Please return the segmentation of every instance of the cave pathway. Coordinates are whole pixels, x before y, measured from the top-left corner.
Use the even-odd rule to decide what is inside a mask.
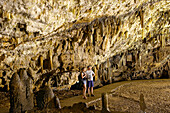
[[[62,108],[66,106],[71,106],[76,103],[83,102],[87,104],[88,105],[93,103],[101,99],[101,95],[102,93],[106,93],[106,92],[110,94],[112,93],[118,88],[133,82],[149,81],[155,81],[166,80],[164,81],[170,80],[170,79],[153,79],[149,80],[139,80],[125,81],[117,82],[110,84],[104,86],[100,88],[94,90],[95,97],[88,97],[86,100],[82,98],[82,95],[76,96],[62,100],[60,100],[61,106]]]

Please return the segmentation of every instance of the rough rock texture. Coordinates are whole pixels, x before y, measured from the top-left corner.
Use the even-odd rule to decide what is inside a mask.
[[[54,94],[50,86],[46,86],[43,88],[39,90],[41,91],[38,91],[36,97],[36,101],[37,107],[41,108],[39,109],[50,108],[61,108],[59,100]]]
[[[62,0],[58,1],[52,0],[6,0],[4,1],[0,1],[0,79],[0,87],[5,90],[9,90],[9,83],[13,74],[21,68],[26,68],[29,72],[34,80],[34,87],[37,91],[40,86],[45,84],[47,81],[51,81],[51,85],[59,87],[59,89],[70,88],[77,80],[78,72],[81,67],[89,65],[92,65],[97,76],[96,76],[95,80],[105,83],[114,81],[147,78],[145,79],[153,78],[168,77],[170,74],[169,70],[170,66],[169,55],[170,42],[169,35],[169,1],[165,0],[121,0],[117,1],[107,0],[89,0],[85,1],[81,0]]]
[[[25,111],[33,109],[34,105],[33,100],[33,91],[32,84],[33,86],[32,80],[27,74],[25,69],[20,69],[19,74],[18,76],[18,73],[15,73],[12,78],[10,84],[10,112],[15,113],[25,112]]]

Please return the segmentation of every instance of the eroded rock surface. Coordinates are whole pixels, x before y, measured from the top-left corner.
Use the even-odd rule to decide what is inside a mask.
[[[120,0],[116,1],[110,0],[47,0],[1,0],[0,3],[0,90],[10,91],[11,112],[24,112],[33,109],[34,103],[40,108],[60,108],[59,100],[54,94],[51,88],[52,87],[56,90],[70,89],[78,80],[78,77],[80,69],[89,65],[92,65],[95,73],[95,86],[97,86],[123,80],[144,79],[170,78],[170,53],[169,18],[170,14],[169,7],[170,2],[166,0]],[[33,91],[37,100],[33,102]],[[85,106],[81,102],[80,105]],[[75,104],[75,107],[80,106]],[[88,110],[87,107],[84,111]]]
[[[169,34],[169,1],[165,0],[154,0],[150,1],[142,0],[134,0],[130,1],[126,0],[113,1],[109,0],[93,0],[83,1],[79,0],[57,1],[51,0],[47,1],[41,0],[22,0],[20,1],[10,0],[0,1],[0,25],[1,29],[0,42],[0,87],[4,90],[9,90],[9,83],[12,77],[13,73],[22,68],[29,69],[29,72],[34,80],[34,88],[37,90],[47,81],[51,80],[51,85],[57,87],[60,89],[69,89],[72,85],[76,83],[79,69],[88,65],[92,65],[94,69],[96,76],[95,80],[99,83],[110,83],[113,81],[137,79],[142,79],[159,78],[163,77],[168,78],[170,73],[169,70],[169,48],[170,43]]]
[[[32,89],[33,84],[32,80],[27,74],[26,70],[24,69],[20,69],[19,72],[19,74],[17,73],[14,74],[11,80],[10,85],[10,112],[14,113],[21,112],[25,112],[25,111],[33,109],[34,105],[33,98],[34,96],[33,91],[33,87]]]
[[[36,101],[37,107],[41,108],[39,109],[50,108],[61,108],[60,101],[59,100],[54,94],[50,86],[46,86],[43,88],[39,90],[41,91],[38,91],[36,97]]]

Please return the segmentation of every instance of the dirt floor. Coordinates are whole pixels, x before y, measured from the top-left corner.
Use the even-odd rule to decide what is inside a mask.
[[[131,83],[129,83],[117,89],[114,93],[109,95],[109,107],[111,111],[129,112],[138,113],[140,112],[140,106],[139,102],[140,98],[140,94],[143,94],[146,106],[146,108],[145,112],[148,113],[170,113],[170,81],[165,81],[159,80],[161,81],[143,81]],[[97,102],[96,105],[97,109],[101,109],[101,101],[99,102]]]
[[[139,102],[140,94],[143,94],[146,105],[146,110],[144,110],[148,113],[169,113],[170,111],[170,80],[161,80],[161,79],[157,81],[142,81],[142,80],[135,82],[125,83],[116,89],[116,90],[109,94],[109,107],[110,111],[129,112],[137,113],[140,112],[140,107]],[[0,113],[7,113],[9,110],[10,102],[9,93],[4,92],[0,92]],[[55,93],[59,98],[61,101],[72,97],[81,96],[82,92],[81,90],[69,90],[67,91],[60,91],[56,92],[55,90]],[[96,101],[98,102],[93,103],[99,111],[100,109],[101,111],[101,101]],[[111,86],[111,83],[110,85],[107,86]]]

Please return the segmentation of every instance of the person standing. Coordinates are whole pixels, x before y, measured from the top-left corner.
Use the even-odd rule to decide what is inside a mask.
[[[93,71],[92,72],[92,67],[90,66],[88,66],[88,70],[86,72],[87,76],[87,80],[88,94],[88,98],[90,95],[90,89],[91,91],[91,96],[94,96],[93,91],[94,83],[93,82],[93,78],[95,75]]]
[[[85,71],[86,73],[86,68],[84,66],[82,69],[81,76],[83,84],[83,98],[86,99],[87,99],[86,94],[86,80],[87,82],[86,78],[86,74]]]

